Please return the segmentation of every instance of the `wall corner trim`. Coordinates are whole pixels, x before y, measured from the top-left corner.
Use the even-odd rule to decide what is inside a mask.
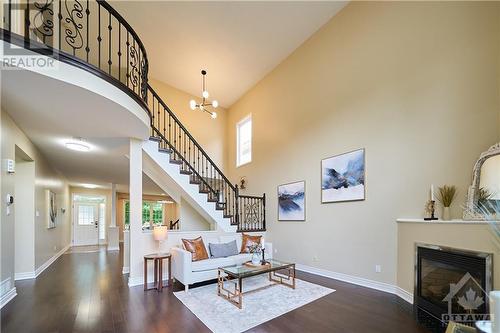
[[[10,287],[11,285],[11,278],[8,278],[0,282],[0,309],[10,302],[13,298],[17,296],[17,292],[16,287]]]
[[[405,290],[397,286],[390,284],[376,281],[359,277],[341,273],[331,271],[323,269],[300,264],[296,264],[296,268],[297,270],[337,280],[361,286],[396,295],[408,303],[413,304],[413,295]]]

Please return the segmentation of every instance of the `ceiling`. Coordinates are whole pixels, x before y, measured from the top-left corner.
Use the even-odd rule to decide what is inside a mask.
[[[229,107],[346,5],[346,1],[247,1],[221,2],[205,1],[201,2],[181,1],[113,1],[112,5],[130,23],[145,45],[150,63],[150,76],[196,96],[201,95],[201,68],[208,71],[207,80],[208,92],[225,107]]]
[[[117,183],[119,192],[128,192],[129,176],[129,161],[127,157],[130,136],[138,136],[141,132],[141,126],[144,126],[138,118],[110,100],[80,87],[25,70],[9,70],[1,72],[1,106],[36,146],[55,169],[62,173],[72,186],[82,186],[82,184],[95,184],[102,188],[110,188],[111,183]],[[93,148],[88,152],[80,152],[66,149],[65,142],[75,137],[83,137]],[[159,194],[163,192],[156,184],[145,175],[143,175],[144,194]],[[121,126],[115,126],[118,118]]]

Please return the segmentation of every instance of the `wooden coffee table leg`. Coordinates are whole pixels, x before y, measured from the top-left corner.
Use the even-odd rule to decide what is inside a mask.
[[[144,260],[144,289],[146,292],[147,288],[147,261],[149,260],[145,259]]]
[[[171,276],[171,258],[169,258],[171,257],[167,258],[168,262],[168,286],[170,286],[172,282],[170,281],[172,281]]]
[[[156,259],[154,259],[154,288],[157,288],[158,284],[157,276],[158,270],[158,260]]]
[[[160,291],[161,292],[163,288],[163,260],[161,259],[159,259],[159,267],[158,278],[159,282],[158,287],[158,291]]]

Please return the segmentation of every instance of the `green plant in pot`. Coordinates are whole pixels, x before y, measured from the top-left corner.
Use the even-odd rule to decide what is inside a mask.
[[[452,203],[456,196],[457,190],[455,186],[453,185],[449,186],[447,185],[442,186],[444,187],[439,187],[438,189],[437,198],[439,202],[443,205],[443,212],[442,219],[445,220],[450,220],[450,207]]]

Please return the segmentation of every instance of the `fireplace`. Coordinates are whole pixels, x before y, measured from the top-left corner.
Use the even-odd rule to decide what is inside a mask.
[[[418,321],[434,331],[439,332],[441,328],[446,326],[449,321],[471,324],[478,320],[484,320],[488,313],[488,295],[491,290],[492,282],[492,254],[448,248],[439,246],[423,244],[416,244],[414,309]]]

